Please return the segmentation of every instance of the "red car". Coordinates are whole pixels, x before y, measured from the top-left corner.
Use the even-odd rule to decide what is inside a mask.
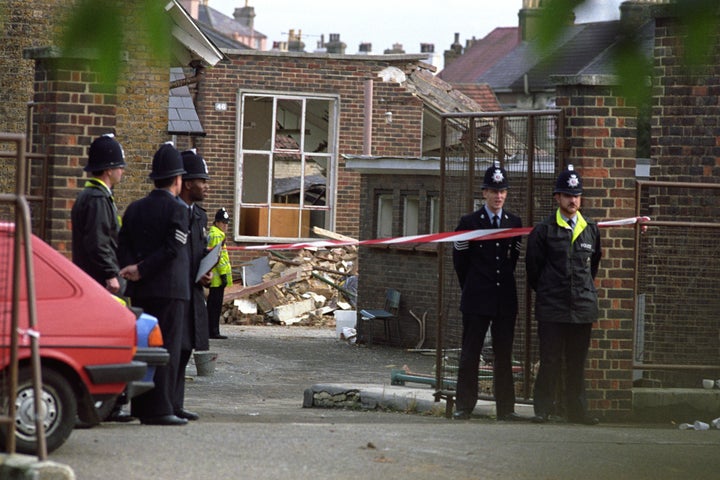
[[[140,393],[153,386],[141,381],[147,372],[147,365],[137,353],[136,315],[65,257],[34,235],[32,241],[33,264],[35,281],[37,322],[42,370],[42,410],[48,452],[58,448],[69,436],[78,420],[92,426],[102,420],[103,412],[99,405],[111,405],[124,390]],[[23,270],[20,306],[19,373],[18,391],[16,399],[16,450],[25,453],[35,453],[37,449],[33,391],[31,373],[27,296]],[[12,308],[12,267],[14,226],[0,223],[0,292],[3,309],[0,320],[0,373],[5,386],[9,377],[10,341],[9,333]],[[1,424],[0,447],[5,443],[7,425]],[[8,411],[6,385],[1,398],[4,412]]]

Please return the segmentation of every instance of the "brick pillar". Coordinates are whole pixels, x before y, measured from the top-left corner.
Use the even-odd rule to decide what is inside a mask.
[[[69,256],[71,235],[70,211],[78,190],[82,185],[83,167],[86,163],[87,149],[94,138],[103,133],[114,132],[116,117],[115,94],[102,93],[90,61],[78,58],[70,64],[61,63],[51,48],[31,51],[31,56],[36,60],[33,129],[33,144],[35,151],[48,155],[50,183],[47,202],[47,241],[61,252]]]
[[[610,77],[606,85],[598,85],[596,76],[587,85],[583,77],[564,78],[558,89],[557,106],[565,110],[567,120],[565,133],[569,141],[568,163],[574,164],[584,180],[583,213],[596,221],[616,219],[635,216],[635,208],[636,109],[626,105],[623,98],[617,96]],[[594,326],[587,368],[588,408],[610,419],[618,420],[629,417],[632,412],[632,366],[633,326],[634,230],[630,227],[601,228],[603,255],[596,283],[599,290],[600,313],[598,322]]]

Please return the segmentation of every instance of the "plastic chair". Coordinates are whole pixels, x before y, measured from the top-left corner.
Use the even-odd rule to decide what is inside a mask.
[[[384,308],[380,309],[364,309],[360,311],[360,315],[361,321],[370,323],[370,333],[368,343],[371,344],[374,336],[373,320],[379,320],[383,322],[384,326],[385,341],[390,342],[390,322],[394,322],[398,340],[400,342],[400,338],[399,320],[398,316],[400,303],[400,292],[394,289],[387,289],[386,292]]]

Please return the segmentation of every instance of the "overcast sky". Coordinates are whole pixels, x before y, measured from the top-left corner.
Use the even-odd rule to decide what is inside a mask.
[[[246,2],[255,9],[255,29],[268,37],[268,47],[272,46],[272,41],[286,41],[289,29],[301,30],[306,51],[313,51],[322,34],[327,42],[330,33],[339,33],[341,40],[347,45],[346,54],[356,54],[360,43],[367,42],[372,43],[372,53],[380,54],[397,43],[402,44],[406,53],[419,53],[421,43],[434,43],[436,53],[441,53],[453,43],[455,32],[459,33],[461,44],[472,37],[481,38],[497,27],[518,26],[518,12],[522,6],[523,0],[282,0],[209,0],[209,6],[231,17],[235,8],[244,6]],[[576,12],[578,22],[607,20],[619,18],[619,5],[622,0],[585,0],[589,9],[585,12]]]

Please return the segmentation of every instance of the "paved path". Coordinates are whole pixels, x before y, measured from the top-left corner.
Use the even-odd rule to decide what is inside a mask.
[[[408,390],[390,385],[390,371],[406,363],[415,372],[431,372],[434,358],[378,346],[370,348],[348,345],[335,339],[333,331],[287,327],[223,327],[230,339],[210,343],[219,356],[214,376],[194,378],[188,382],[186,408],[199,412],[202,419],[184,427],[157,427],[107,423],[93,429],[74,431],[67,443],[51,456],[51,460],[71,466],[79,479],[127,480],[140,479],[341,479],[379,479],[416,480],[445,478],[460,479],[652,479],[720,479],[720,431],[680,431],[673,424],[653,425],[605,424],[595,427],[560,424],[501,423],[486,417],[459,422],[428,412],[390,410],[302,408],[305,391],[314,385],[329,384],[373,390],[375,395]],[[422,399],[432,398],[430,388],[410,388]]]

